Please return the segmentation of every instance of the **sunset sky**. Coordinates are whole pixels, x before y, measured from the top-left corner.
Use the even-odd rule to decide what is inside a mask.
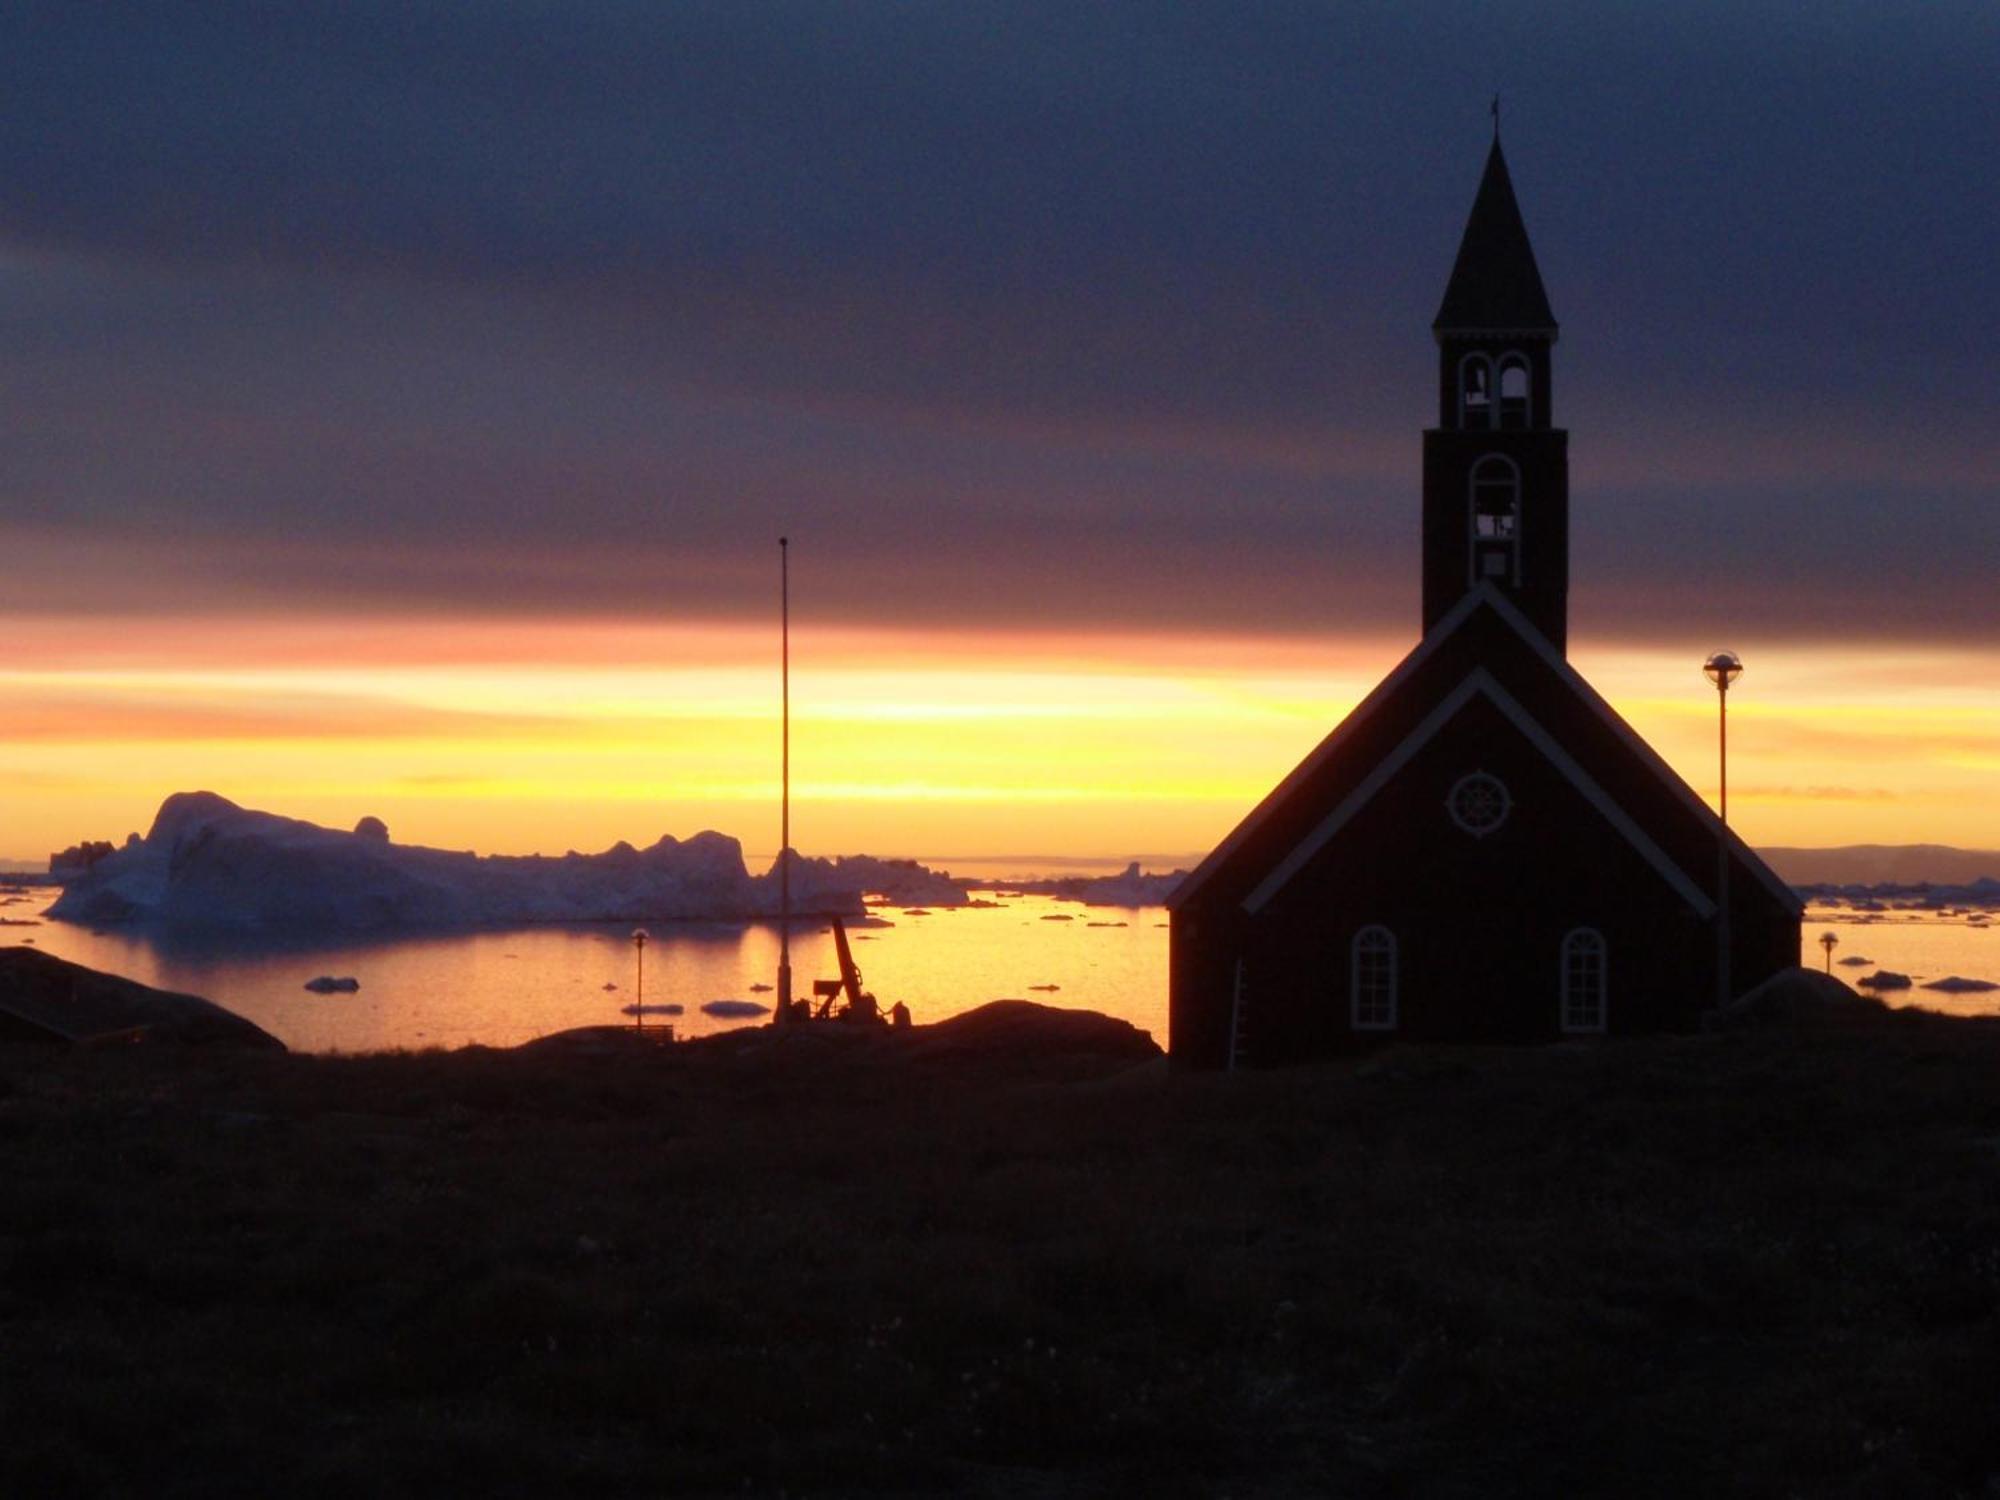
[[[1208,848],[1415,643],[1421,429],[1435,417],[1433,318],[1484,157],[1496,89],[1512,173],[1557,316],[1556,419],[1572,433],[1572,660],[1701,792],[1714,791],[1715,701],[1698,664],[1725,646],[1749,667],[1731,699],[1731,818],[1754,843],[1940,842],[2000,848],[2000,193],[2000,6],[1967,4],[1394,5],[383,3],[23,4],[0,23],[0,857],[145,829],[163,795],[192,787],[340,826],[374,813],[404,842],[551,853],[719,827],[765,860],[777,846],[777,536],[793,537],[795,840],[807,853],[1182,857]]]

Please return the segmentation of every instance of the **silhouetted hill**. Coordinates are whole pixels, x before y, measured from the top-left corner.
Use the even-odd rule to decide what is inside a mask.
[[[71,1041],[114,1039],[121,1041],[284,1049],[281,1042],[246,1019],[201,997],[161,990],[112,974],[102,973],[29,947],[0,948],[0,1034],[14,1040]]]
[[[698,1043],[335,1057],[204,1050],[0,1048],[0,1301],[9,1357],[0,1364],[0,1494],[379,1495],[1075,1496],[1984,1496],[2000,1470],[2000,1266],[1995,1172],[2000,1026],[1847,1003],[1742,1033],[1587,1046],[1388,1049],[1364,1059],[1260,1075],[1180,1076],[1104,1022],[1007,1007],[925,1035],[839,1027],[735,1033]]]
[[[1782,879],[1793,885],[1820,884],[1842,885],[1911,884],[1922,882],[1965,885],[1982,877],[2000,878],[2000,851],[1967,849],[1931,844],[1895,845],[1863,844],[1825,848],[1767,847],[1757,850]]]

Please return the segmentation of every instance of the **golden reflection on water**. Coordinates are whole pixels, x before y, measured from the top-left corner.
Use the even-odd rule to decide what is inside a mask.
[[[339,1051],[484,1045],[507,1046],[578,1025],[634,1024],[621,1008],[634,1003],[635,967],[631,922],[444,932],[365,939],[152,939],[127,930],[47,922],[40,927],[0,929],[0,942],[31,938],[46,952],[157,987],[204,996],[238,1012],[300,1051]],[[850,928],[863,981],[886,1007],[901,1000],[919,1023],[939,1020],[997,998],[1012,997],[1115,1014],[1166,1041],[1166,911],[1094,908],[1044,897],[1021,895],[981,908],[936,908],[921,916],[886,907],[876,914],[887,925]],[[645,1005],[679,1004],[683,1015],[645,1017],[691,1037],[762,1021],[704,1016],[699,1005],[712,1000],[772,1000],[752,986],[774,984],[779,944],[776,924],[654,922],[645,953]],[[809,996],[811,979],[837,977],[829,928],[800,918],[792,938],[795,992]],[[320,995],[302,987],[318,975],[357,978],[357,993]]]
[[[1819,939],[1827,931],[1836,935],[1830,972],[1851,985],[1880,969],[1906,974],[1914,981],[1909,989],[1880,992],[1880,999],[1893,1006],[1918,1006],[1952,1015],[2000,1015],[2000,992],[1954,994],[1921,988],[1927,982],[1952,976],[2000,982],[2000,923],[1984,926],[1979,913],[1971,919],[1905,911],[1859,914],[1845,909],[1808,909],[1802,927],[1801,964],[1819,972],[1829,967]],[[1842,962],[1859,958],[1870,960],[1865,965]]]
[[[356,940],[156,940],[125,930],[48,923],[0,929],[0,944],[30,940],[47,952],[158,987],[205,996],[246,1016],[298,1050],[335,1051],[515,1044],[574,1026],[633,1023],[634,959],[630,922],[445,932]],[[1167,1042],[1167,914],[1163,908],[1093,908],[1040,896],[1007,896],[991,907],[878,910],[883,925],[850,927],[864,982],[886,1007],[901,1000],[919,1023],[940,1020],[996,998],[1012,997],[1115,1015]],[[1925,981],[1951,975],[2000,981],[2000,928],[1929,914],[1813,910],[1802,925],[1801,964],[1824,968],[1821,933],[1836,934],[1833,972],[1851,984],[1880,967],[1910,974],[1913,988],[1883,994],[1885,1001],[1960,1014],[2000,1014],[2000,993],[1954,995],[1920,988]],[[648,1025],[672,1024],[681,1037],[763,1023],[702,1015],[699,1005],[715,999],[770,1001],[779,950],[776,925],[650,922],[644,1001],[684,1007],[680,1016],[647,1016]],[[812,979],[836,977],[831,937],[822,923],[800,919],[792,940],[796,992],[808,996]],[[362,987],[353,994],[319,995],[302,987],[318,975],[354,976]],[[7,912],[39,915],[49,894]]]

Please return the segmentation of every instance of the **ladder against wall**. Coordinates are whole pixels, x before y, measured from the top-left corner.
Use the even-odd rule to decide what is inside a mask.
[[[1248,1062],[1247,1038],[1248,1012],[1244,966],[1243,959],[1235,960],[1226,1070],[1233,1071]]]

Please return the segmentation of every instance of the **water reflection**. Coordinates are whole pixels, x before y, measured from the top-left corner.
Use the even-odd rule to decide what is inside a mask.
[[[632,1023],[635,974],[630,922],[354,936],[169,934],[44,922],[41,926],[0,928],[0,944],[31,939],[47,952],[159,987],[203,995],[236,1010],[297,1049],[321,1051],[517,1043],[571,1026]],[[886,1006],[903,1000],[919,1022],[938,1020],[998,997],[1016,997],[1112,1013],[1166,1041],[1167,934],[1164,909],[1100,909],[1034,896],[1009,896],[986,908],[882,911],[883,925],[851,928],[863,980]],[[671,1021],[679,1035],[700,1035],[760,1022],[704,1015],[699,1006],[715,999],[770,1001],[779,945],[774,923],[651,923],[645,977],[646,1004],[684,1007]],[[1813,911],[1804,925],[1801,962],[1822,968],[1819,933],[1837,931],[1840,957],[1860,955],[1923,980],[1951,974],[2000,979],[2000,933],[1989,927],[1902,913],[1861,921],[1848,912]],[[792,942],[798,994],[838,972],[827,929],[801,921]],[[2000,1012],[1993,995],[1950,995],[1918,988],[1886,999],[1969,1015]],[[317,996],[302,987],[317,975],[355,976],[359,992]],[[9,916],[40,914],[37,902],[7,908]],[[1836,969],[1849,983],[1870,968]]]
[[[633,1023],[635,959],[630,922],[362,935],[164,933],[48,922],[39,927],[4,929],[0,942],[31,938],[47,952],[154,986],[206,996],[238,1012],[299,1050],[332,1051],[481,1044],[507,1046],[574,1025]],[[1166,948],[1163,910],[1101,912],[1035,896],[972,909],[935,909],[920,917],[889,909],[882,924],[852,930],[865,981],[886,1006],[902,1000],[919,1022],[936,1020],[1009,995],[1105,1011],[1165,1038]],[[645,960],[645,1002],[685,1007],[671,1022],[679,1035],[700,1035],[759,1022],[704,1014],[699,1007],[715,1000],[770,1001],[779,944],[775,923],[653,923]],[[799,921],[791,939],[797,991],[837,973],[830,932],[815,922]],[[359,979],[356,993],[314,995],[303,986],[320,975]],[[1079,917],[1074,923],[1042,923],[1040,917],[1062,910]],[[1128,926],[1089,928],[1085,920],[1124,921]]]
[[[1956,994],[1923,988],[1927,982],[1952,976],[2000,980],[2000,936],[1981,916],[1949,918],[1915,911],[1856,914],[1842,908],[1807,910],[1802,929],[1802,964],[1820,972],[1829,967],[1818,939],[1830,930],[1838,938],[1830,971],[1853,987],[1861,977],[1881,969],[1906,973],[1914,980],[1911,990],[1882,992],[1878,998],[1892,1007],[1916,1006],[1953,1015],[2000,1015],[2000,1005],[1993,994]],[[1865,965],[1848,962],[1865,957]]]

